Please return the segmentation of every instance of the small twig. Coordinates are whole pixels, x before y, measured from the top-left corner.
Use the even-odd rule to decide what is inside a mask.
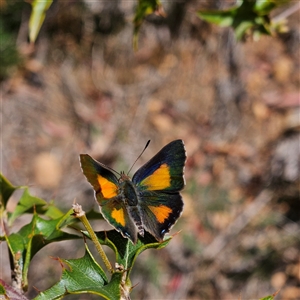
[[[21,251],[18,251],[14,254],[12,254],[14,263],[14,269],[12,272],[12,286],[16,289],[22,293],[24,290],[22,287],[23,283],[22,272],[21,263],[22,265],[22,256]],[[25,286],[27,286],[26,284]]]
[[[77,204],[73,204],[73,206],[74,216],[80,219],[80,221],[81,221],[88,232],[99,254],[108,270],[112,273],[114,273],[114,272],[113,268],[108,259],[104,251],[103,250],[101,245],[98,240],[96,235],[93,230],[87,218],[86,219],[85,211],[82,210],[82,206],[76,203]]]
[[[290,7],[285,10],[273,18],[272,17],[272,22],[276,23],[277,22],[278,22],[283,19],[285,19],[291,15],[296,12],[300,9],[300,2],[297,3]]]

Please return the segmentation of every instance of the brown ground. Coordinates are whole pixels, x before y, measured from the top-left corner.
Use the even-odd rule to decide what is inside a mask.
[[[177,39],[171,38],[167,27],[145,24],[140,35],[139,50],[134,54],[131,43],[132,27],[128,21],[113,34],[103,34],[96,29],[91,10],[83,14],[75,3],[66,10],[56,10],[54,6],[34,49],[27,45],[20,33],[19,46],[24,54],[24,64],[10,75],[2,84],[2,172],[15,185],[31,185],[31,193],[47,200],[54,199],[61,209],[68,210],[75,199],[87,209],[93,207],[93,195],[80,170],[78,159],[79,153],[87,153],[117,170],[128,170],[149,138],[151,144],[136,165],[135,170],[172,139],[184,139],[188,155],[185,174],[187,185],[183,193],[185,204],[183,215],[172,232],[180,231],[165,250],[144,252],[135,266],[132,282],[137,285],[132,294],[133,299],[258,299],[281,289],[276,299],[300,299],[299,256],[300,211],[299,196],[299,98],[300,92],[299,61],[299,11],[289,18],[290,32],[278,37],[263,36],[259,41],[236,42],[230,30],[208,26],[195,17],[192,4],[188,9]],[[35,294],[33,287],[43,290],[59,278],[60,269],[48,256],[79,257],[83,252],[83,242],[65,243],[48,246],[35,258],[29,272],[30,298]],[[4,261],[2,268],[5,280],[9,280],[9,268]],[[98,230],[108,226],[100,222],[93,225]],[[18,197],[14,197],[14,203],[9,203],[12,211]],[[17,225],[22,226],[23,218]]]

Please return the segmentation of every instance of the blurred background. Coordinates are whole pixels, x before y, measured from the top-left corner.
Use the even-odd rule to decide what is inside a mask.
[[[136,262],[132,275],[133,299],[257,299],[280,290],[276,300],[300,299],[299,259],[300,233],[299,170],[299,99],[300,83],[299,66],[300,14],[299,9],[287,19],[288,31],[275,37],[262,36],[257,42],[250,38],[237,42],[231,28],[221,28],[198,19],[196,12],[201,8],[223,8],[233,2],[184,0],[166,2],[162,1],[167,17],[149,16],[140,28],[138,50],[134,53],[132,39],[135,1],[54,1],[47,14],[35,45],[28,44],[28,24],[31,6],[24,1],[7,1],[1,0],[1,65],[0,69],[1,91],[1,168],[4,175],[15,185],[29,185],[31,193],[48,201],[53,200],[65,212],[70,209],[74,199],[88,211],[95,206],[92,190],[81,172],[78,157],[80,153],[88,153],[96,159],[118,171],[127,171],[150,139],[150,146],[138,161],[131,175],[167,143],[179,138],[184,140],[188,156],[185,170],[186,186],[182,193],[185,205],[182,216],[172,230],[173,234],[180,231],[164,250],[146,250]],[[54,262],[50,257],[76,258],[83,255],[85,244],[81,241],[50,244],[36,255],[29,270],[29,298],[52,285],[60,278],[61,268],[58,262]],[[1,277],[9,283],[10,277],[7,250],[1,245]],[[93,223],[95,230],[110,229],[109,225],[102,221],[97,221]],[[15,192],[9,208],[12,212],[19,195]],[[95,299],[86,295],[67,297],[69,299]],[[15,230],[24,225],[25,216],[18,219]],[[290,6],[284,6],[273,15],[281,15]]]

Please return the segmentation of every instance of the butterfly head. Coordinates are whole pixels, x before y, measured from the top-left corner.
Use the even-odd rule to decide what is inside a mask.
[[[121,183],[127,181],[131,181],[131,179],[127,174],[126,175],[124,171],[121,171],[120,174],[120,176],[118,180],[120,184]]]

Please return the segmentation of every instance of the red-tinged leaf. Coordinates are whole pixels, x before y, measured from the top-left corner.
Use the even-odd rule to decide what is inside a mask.
[[[19,300],[29,300],[18,290],[17,290],[3,281],[4,280],[0,279],[0,299]]]

